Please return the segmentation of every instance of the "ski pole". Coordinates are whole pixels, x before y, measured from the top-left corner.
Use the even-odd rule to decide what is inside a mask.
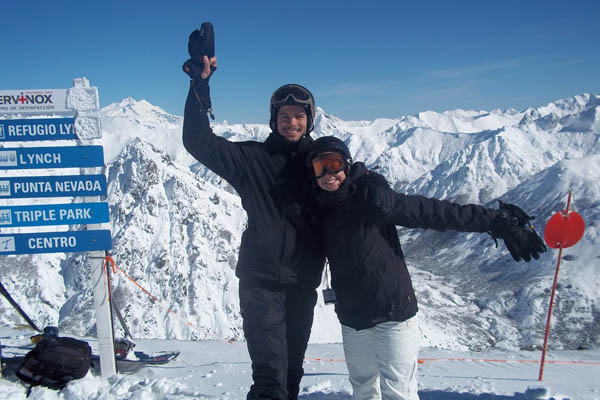
[[[111,306],[121,325],[124,330],[126,339],[128,337],[132,339],[133,339],[130,332],[120,311],[116,305],[113,297],[111,297]]]
[[[0,283],[0,292],[15,309],[27,322],[30,326],[32,328],[37,332],[41,332],[41,331],[36,325],[16,302],[11,296],[1,282]]]

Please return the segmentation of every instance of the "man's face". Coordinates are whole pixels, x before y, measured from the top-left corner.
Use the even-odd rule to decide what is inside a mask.
[[[279,109],[277,116],[277,127],[279,135],[292,142],[298,142],[306,132],[307,128],[307,117],[304,107],[297,105],[282,105]]]

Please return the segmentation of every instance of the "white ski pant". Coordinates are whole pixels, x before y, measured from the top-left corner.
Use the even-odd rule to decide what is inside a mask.
[[[393,321],[381,323],[372,328],[358,331],[352,328],[342,325],[343,346],[354,400],[418,400],[417,385],[417,361],[420,333],[417,316],[402,322]]]

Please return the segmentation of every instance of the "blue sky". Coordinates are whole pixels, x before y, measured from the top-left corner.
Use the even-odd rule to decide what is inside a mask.
[[[99,88],[101,107],[128,97],[147,100],[173,114],[182,115],[188,84],[187,76],[181,72],[181,65],[187,58],[187,37],[206,20],[214,23],[219,69],[210,82],[217,121],[267,123],[269,98],[274,89],[285,83],[294,82],[307,86],[314,93],[318,107],[345,120],[374,119],[380,117],[398,117],[428,110],[515,108],[533,107],[578,94],[600,92],[600,1],[433,1],[413,2],[391,1],[255,1],[251,2],[221,1],[42,1],[9,1],[1,6],[0,89],[68,88],[75,77],[86,77]]]

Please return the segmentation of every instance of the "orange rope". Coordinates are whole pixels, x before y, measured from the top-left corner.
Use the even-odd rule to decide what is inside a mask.
[[[539,363],[535,360],[514,360],[492,359],[463,358],[419,358],[418,361],[419,364],[423,364],[426,362],[453,361],[481,362],[500,363],[508,363],[512,362],[519,363]],[[600,365],[600,361],[567,361],[555,360],[553,361],[546,361],[547,363],[554,364],[567,364],[590,365]],[[306,357],[305,360],[309,361],[332,362],[345,362],[345,359],[323,358],[312,358]]]
[[[112,266],[113,273],[121,272],[125,276],[146,294],[150,297],[154,304],[156,303],[168,312],[173,314],[177,318],[193,329],[200,333],[204,333],[190,322],[180,317],[169,307],[162,305],[159,300],[124,271],[117,266],[113,258],[109,256],[105,256],[104,270],[110,262]],[[505,362],[528,363],[538,363],[534,360],[512,360],[490,359],[464,358],[422,358],[417,361],[421,364],[432,361],[458,361],[481,362]],[[556,364],[569,364],[592,365],[600,365],[600,361],[557,361],[547,361],[547,363]],[[305,361],[336,362],[345,362],[345,359],[323,358],[313,358],[305,357]],[[229,343],[233,342],[229,340],[223,340]],[[110,297],[110,287],[109,289],[109,299]],[[218,338],[220,340],[224,339]]]
[[[174,317],[185,323],[188,326],[200,333],[206,334],[206,332],[202,332],[200,329],[195,326],[190,322],[185,320],[178,315],[169,307],[162,304],[157,297],[156,297],[138,283],[138,282],[117,266],[113,258],[109,256],[106,256],[104,265],[105,271],[109,262],[112,266],[113,273],[121,272],[126,277],[147,295],[151,298],[152,302],[157,304],[167,311],[168,313],[172,313]],[[214,339],[223,340],[231,344],[232,341],[214,337],[216,338]],[[110,287],[109,289],[109,297],[110,295]]]
[[[540,361],[532,360],[517,360],[489,359],[465,358],[425,358],[419,360],[423,363],[427,361],[457,361],[480,362],[503,363],[508,363],[512,362],[519,363],[537,363]],[[551,361],[547,361],[547,363],[556,364],[569,364],[592,365],[600,365],[600,361],[580,361],[558,360]]]
[[[132,282],[137,286],[152,299],[153,302],[158,302],[157,298],[145,289],[136,281],[125,272],[118,267],[115,262],[110,256],[106,256],[105,267],[110,261],[114,273],[119,272],[123,274]]]

